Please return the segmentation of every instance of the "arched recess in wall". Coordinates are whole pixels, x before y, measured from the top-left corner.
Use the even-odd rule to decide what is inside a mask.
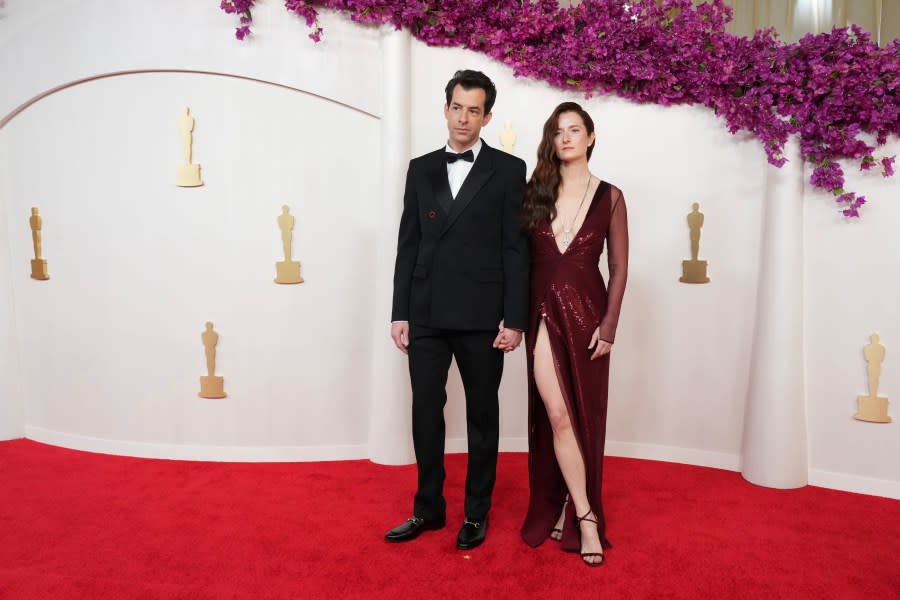
[[[293,87],[252,78],[204,71],[152,69],[105,73],[56,86],[21,104],[2,120],[4,187],[0,201],[6,214],[11,275],[4,284],[12,302],[27,437],[65,446],[130,455],[204,459],[297,460],[364,457],[367,451],[369,371],[348,376],[339,359],[368,345],[375,310],[360,301],[376,284],[374,255],[378,202],[371,199],[382,183],[379,160],[357,161],[359,156],[378,157],[382,129],[378,116],[357,107]],[[220,336],[218,371],[226,377],[227,400],[200,401],[196,387],[205,365],[199,335],[206,320],[214,321]],[[307,284],[285,288],[272,282],[282,246],[276,219],[285,203],[296,217],[294,257],[303,263]],[[182,155],[176,112],[186,104],[196,119],[194,156],[202,168],[204,186],[190,189],[175,187],[175,168]],[[13,218],[39,204],[45,221],[44,251],[52,279],[44,284],[30,280],[25,270],[32,250],[29,230]],[[339,180],[331,175],[334,164],[355,165]],[[330,333],[323,343],[313,343],[316,327]]]
[[[378,116],[362,108],[306,90],[284,84],[241,75],[219,72],[179,69],[136,69],[104,73],[79,79],[55,86],[33,97],[22,103],[0,119],[0,129],[4,128],[11,120],[34,104],[47,97],[73,87],[95,81],[115,77],[120,77],[140,74],[161,73],[173,73],[216,76],[221,77],[226,77],[269,85],[305,94],[331,102],[377,119]]]

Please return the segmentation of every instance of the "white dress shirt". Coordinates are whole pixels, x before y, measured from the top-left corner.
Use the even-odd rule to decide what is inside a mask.
[[[471,170],[474,163],[463,160],[457,160],[452,163],[447,163],[447,168],[448,178],[452,196],[455,199],[463,183]],[[473,151],[474,157],[477,160],[478,155],[483,145],[480,137],[475,144],[470,148],[463,150],[463,152],[470,149]],[[446,152],[457,153],[448,143],[445,148]]]

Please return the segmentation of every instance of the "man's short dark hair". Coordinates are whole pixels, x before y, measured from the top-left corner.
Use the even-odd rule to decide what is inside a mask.
[[[460,85],[465,90],[469,90],[477,88],[484,90],[485,94],[485,104],[484,108],[485,114],[490,113],[495,102],[497,93],[496,88],[491,80],[483,73],[479,71],[469,70],[458,70],[448,83],[445,89],[447,106],[451,104],[453,91],[456,85]]]

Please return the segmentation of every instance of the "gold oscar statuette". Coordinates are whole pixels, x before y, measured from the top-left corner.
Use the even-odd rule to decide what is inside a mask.
[[[858,420],[876,423],[889,423],[893,420],[888,414],[888,398],[877,395],[881,370],[881,365],[884,359],[886,351],[884,346],[879,343],[880,339],[877,334],[871,334],[870,343],[865,346],[863,351],[867,364],[868,387],[869,395],[857,397],[858,411],[853,417]]]
[[[224,381],[223,377],[215,375],[216,348],[218,341],[218,334],[214,331],[212,322],[205,323],[205,331],[201,334],[201,338],[205,351],[207,370],[207,376],[200,376],[200,389],[199,396],[205,398],[215,399],[227,397],[224,388]]]
[[[500,135],[500,140],[503,151],[513,155],[514,152],[514,147],[516,142],[517,136],[516,132],[512,128],[511,122],[507,121],[505,124],[504,128]]]
[[[284,260],[276,262],[276,275],[275,282],[281,284],[298,284],[304,282],[300,269],[301,265],[299,261],[294,261],[291,259],[292,253],[292,233],[295,223],[295,217],[290,214],[288,205],[282,206],[282,214],[278,216],[277,222],[280,229],[284,256]]]
[[[690,230],[691,252],[691,259],[682,261],[683,273],[679,280],[684,283],[697,284],[704,284],[710,281],[707,272],[708,263],[704,260],[698,260],[699,252],[699,244],[701,233],[701,229],[704,223],[704,215],[699,210],[699,203],[692,204],[692,212],[688,214],[687,219]]]
[[[34,254],[35,258],[31,262],[31,278],[38,280],[49,280],[47,261],[42,258],[42,228],[43,222],[37,207],[32,207],[29,222],[31,228]]]
[[[190,114],[190,108],[184,107],[183,111],[178,118],[178,125],[181,135],[183,154],[183,164],[177,165],[176,178],[176,185],[180,187],[195,187],[203,185],[200,175],[200,164],[192,164],[192,151],[193,133],[195,122],[194,118]]]

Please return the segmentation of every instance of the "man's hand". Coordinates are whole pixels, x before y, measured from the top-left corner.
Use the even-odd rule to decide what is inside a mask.
[[[504,322],[502,319],[498,327],[499,331],[493,343],[493,347],[501,350],[506,353],[513,351],[519,346],[522,340],[522,331],[520,330],[509,328],[505,328]]]
[[[391,337],[398,349],[405,354],[408,354],[409,336],[409,323],[405,321],[400,321],[391,324]]]

